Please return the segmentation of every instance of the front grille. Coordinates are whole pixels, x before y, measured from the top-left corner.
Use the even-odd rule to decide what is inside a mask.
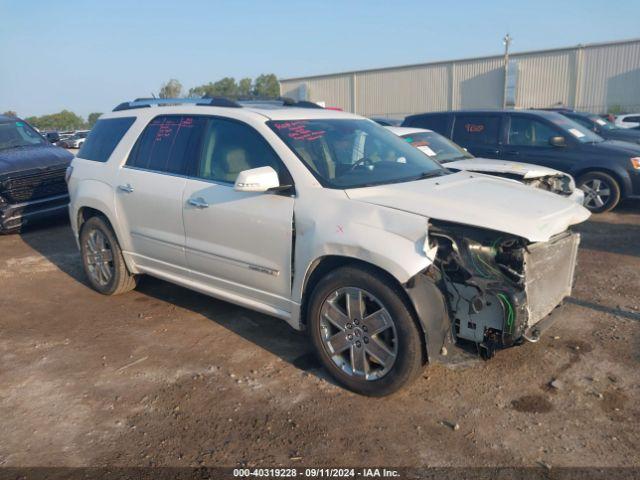
[[[528,326],[533,325],[546,316],[565,298],[571,294],[580,238],[579,234],[568,232],[547,242],[542,242],[531,245],[525,255],[525,290],[527,299],[528,317]]]
[[[60,167],[45,170],[33,171],[11,177],[2,182],[2,195],[10,203],[21,203],[67,193],[67,186],[65,180],[65,175],[66,167]]]

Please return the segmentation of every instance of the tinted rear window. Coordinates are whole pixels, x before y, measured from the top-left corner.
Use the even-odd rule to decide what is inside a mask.
[[[448,128],[449,120],[449,115],[435,114],[437,115],[422,115],[409,117],[403,122],[403,126],[422,128],[432,130],[448,137],[450,133]]]
[[[172,174],[186,174],[188,169],[188,160],[195,156],[206,120],[204,117],[195,116],[167,115],[154,118],[141,135],[135,145],[127,161],[128,166]]]
[[[79,158],[101,162],[106,162],[122,138],[134,122],[136,117],[125,117],[121,118],[115,118],[98,120],[93,128],[89,133],[78,154]]]
[[[462,115],[457,115],[455,121],[453,136],[453,140],[457,143],[464,146],[469,145],[493,145],[497,144],[499,139],[500,117],[496,116]]]

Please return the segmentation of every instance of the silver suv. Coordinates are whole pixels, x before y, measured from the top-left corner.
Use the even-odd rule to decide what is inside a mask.
[[[387,395],[416,378],[426,362],[443,360],[452,347],[465,341],[476,343],[487,356],[522,339],[536,340],[549,322],[544,319],[571,291],[579,237],[566,229],[588,218],[588,210],[551,192],[533,189],[518,182],[464,171],[453,173],[373,121],[347,113],[322,109],[313,104],[284,101],[237,103],[223,98],[150,100],[125,103],[100,118],[69,168],[70,216],[90,285],[107,296],[133,290],[140,274],[148,274],[286,320],[294,329],[306,329],[323,365],[344,386],[366,395]]]

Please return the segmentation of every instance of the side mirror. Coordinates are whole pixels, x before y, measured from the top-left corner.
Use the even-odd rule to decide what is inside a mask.
[[[550,145],[554,146],[555,147],[566,147],[566,141],[565,137],[561,136],[553,136],[555,137],[551,137],[549,141]]]
[[[234,186],[234,190],[244,192],[265,192],[272,189],[277,189],[280,185],[277,172],[272,167],[266,166],[242,171],[239,173]]]

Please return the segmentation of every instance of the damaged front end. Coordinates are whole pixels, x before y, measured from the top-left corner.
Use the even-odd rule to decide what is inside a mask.
[[[527,185],[561,195],[565,196],[569,196],[575,191],[575,184],[571,176],[564,174],[558,174],[556,175],[550,175],[533,178],[526,178],[522,181]]]
[[[510,346],[524,339],[536,342],[545,326],[543,320],[571,293],[580,235],[567,231],[555,236],[546,242],[531,243],[523,238],[494,231],[443,222],[432,221],[429,230],[429,245],[436,253],[433,264],[424,274],[430,277],[444,295],[449,322],[447,332],[452,340],[467,340],[479,345],[481,353],[487,358],[491,357],[496,348]],[[442,346],[446,345],[446,338],[442,338]],[[433,337],[429,342],[433,348]]]

